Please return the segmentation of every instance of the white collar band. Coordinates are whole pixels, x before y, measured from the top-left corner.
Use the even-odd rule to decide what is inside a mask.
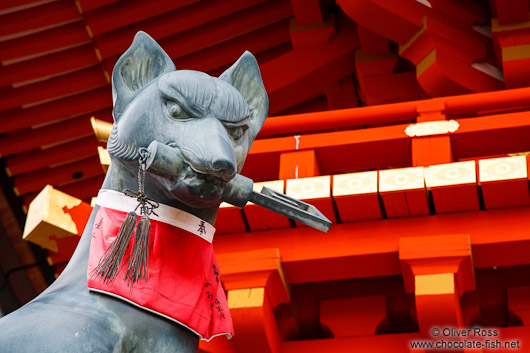
[[[196,235],[211,243],[214,237],[215,229],[211,224],[191,214],[176,208],[162,204],[155,211],[158,215],[150,215],[149,218],[180,228]],[[136,199],[128,196],[121,192],[107,189],[101,189],[96,199],[96,204],[103,207],[125,212],[130,212],[134,210],[139,203]],[[135,212],[139,215],[139,209]]]

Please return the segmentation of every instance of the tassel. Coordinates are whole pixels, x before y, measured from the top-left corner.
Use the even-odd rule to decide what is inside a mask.
[[[96,277],[102,276],[104,284],[108,285],[113,283],[120,269],[120,265],[131,238],[133,232],[136,225],[136,210],[140,209],[141,218],[136,228],[135,240],[131,254],[127,261],[127,271],[124,279],[132,291],[133,285],[141,279],[148,280],[148,252],[149,242],[150,220],[148,216],[152,214],[157,215],[153,210],[160,206],[157,201],[146,196],[145,191],[145,184],[146,162],[149,155],[148,149],[140,148],[138,152],[140,156],[139,160],[138,179],[139,192],[128,189],[124,190],[125,195],[138,199],[138,204],[133,212],[129,212],[120,229],[115,239],[108,249],[104,253],[95,269],[91,272],[91,276]]]
[[[129,212],[126,217],[116,237],[112,243],[102,256],[97,266],[94,270],[91,275],[96,277],[101,276],[103,280],[103,283],[107,285],[113,283],[119,271],[122,260],[128,245],[136,224],[136,212]]]
[[[141,279],[144,279],[147,283],[148,273],[148,268],[149,252],[148,254],[149,241],[150,221],[149,217],[144,214],[141,218],[136,229],[135,240],[130,258],[129,257],[125,280],[132,290],[133,285]]]

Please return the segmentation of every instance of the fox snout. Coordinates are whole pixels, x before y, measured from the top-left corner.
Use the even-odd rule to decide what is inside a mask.
[[[197,124],[189,124],[194,125],[193,129],[187,128],[186,134],[188,135],[188,139],[181,139],[178,145],[185,163],[189,165],[191,169],[198,173],[212,175],[227,182],[235,176],[237,170],[237,166],[232,145],[226,130],[220,122],[216,119],[205,118],[197,120]]]
[[[223,179],[224,181],[228,181],[232,179],[236,172],[234,162],[229,160],[225,158],[219,158],[211,162],[211,166],[212,167],[208,168],[208,173],[212,174]]]

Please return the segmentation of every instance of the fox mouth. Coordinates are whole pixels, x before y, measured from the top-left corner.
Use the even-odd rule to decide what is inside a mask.
[[[188,164],[184,162],[183,169],[179,177],[180,181],[179,183],[183,189],[179,188],[181,190],[172,190],[172,194],[179,200],[192,207],[204,208],[205,207],[213,207],[221,202],[221,197],[225,187],[226,183],[222,178],[214,175],[197,171]]]
[[[175,142],[165,142],[166,145],[175,149],[175,158],[180,165],[178,169],[177,175],[174,175],[166,181],[166,185],[174,197],[184,203],[192,207],[210,207],[220,203],[222,194],[227,183],[233,176],[222,175],[213,173],[198,167],[192,162]]]
[[[208,187],[217,188],[222,188],[226,183],[221,177],[213,175],[209,173],[205,173],[201,172],[194,168],[188,163],[184,163],[185,168],[182,173],[182,176],[188,185],[193,186],[201,186],[203,185]]]

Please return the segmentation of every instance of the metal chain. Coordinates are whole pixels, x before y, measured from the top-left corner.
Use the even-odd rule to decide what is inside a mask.
[[[159,207],[159,203],[157,201],[146,196],[145,191],[145,180],[147,165],[147,160],[150,154],[146,148],[140,148],[138,152],[140,156],[139,160],[138,179],[138,192],[128,189],[123,192],[130,197],[135,197],[139,203],[135,208],[134,213],[139,207],[141,215],[146,215],[148,216],[152,214],[157,215],[153,210]]]
[[[146,166],[147,158],[148,160],[150,154],[148,150],[145,148],[140,148],[139,151],[140,156],[139,161],[139,171],[138,176],[139,192],[144,193],[145,191],[145,180]]]

